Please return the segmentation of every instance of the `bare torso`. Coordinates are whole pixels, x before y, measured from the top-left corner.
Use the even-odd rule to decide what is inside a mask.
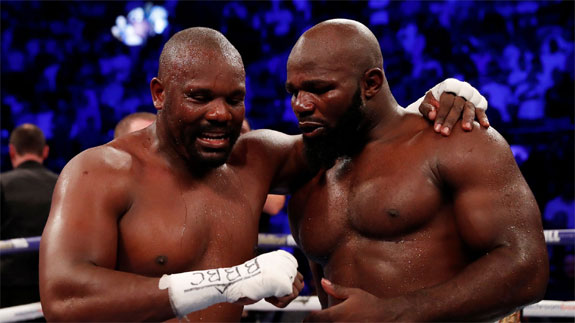
[[[67,166],[61,177],[60,186],[44,238],[52,243],[44,245],[44,260],[59,258],[61,262],[51,262],[44,276],[59,276],[79,266],[98,272],[101,267],[145,277],[160,277],[164,274],[236,266],[256,256],[258,223],[262,208],[271,186],[278,177],[279,170],[287,156],[278,154],[277,160],[262,158],[262,154],[275,146],[257,138],[263,133],[255,131],[240,138],[226,164],[200,175],[167,158],[155,139],[153,126],[83,153]],[[53,286],[46,280],[44,297],[73,293],[98,297],[102,303],[107,296],[99,290],[104,290],[115,297],[139,297],[128,289],[143,284],[143,280],[129,281],[109,271],[106,282],[100,279],[98,285],[85,285],[79,277],[75,284]],[[221,303],[187,315],[191,321],[239,321],[243,306],[226,303]],[[114,318],[120,320],[158,319],[166,316],[148,305],[149,299],[142,297],[142,303],[133,307],[150,309],[150,316],[146,314]],[[266,138],[275,138],[277,142],[289,145],[295,143],[294,138],[283,134],[266,132]],[[97,318],[86,309],[79,308],[77,312]],[[86,217],[90,217],[91,226],[84,225]],[[74,193],[66,190],[68,186],[75,187]],[[65,218],[64,222],[57,220],[61,213]]]
[[[452,204],[438,176],[434,150],[442,139],[434,133],[429,125],[418,117],[406,116],[405,121],[410,126],[386,142],[376,141],[369,143],[359,155],[353,158],[339,160],[333,168],[319,174],[296,193],[290,201],[290,219],[294,236],[308,257],[322,267],[324,276],[333,282],[344,286],[361,288],[379,297],[391,297],[442,282],[454,275],[470,261],[458,236]],[[333,305],[336,300],[329,298],[328,306]]]

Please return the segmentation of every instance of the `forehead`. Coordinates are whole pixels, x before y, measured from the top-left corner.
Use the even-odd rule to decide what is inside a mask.
[[[336,59],[335,55],[314,50],[304,51],[299,50],[290,54],[287,65],[287,79],[288,83],[295,84],[311,80],[315,80],[329,82],[334,82],[349,79],[352,74],[350,64],[346,64],[345,60],[341,59]]]
[[[179,55],[179,59],[172,62],[170,70],[171,79],[176,85],[181,84],[187,86],[196,86],[209,89],[214,88],[238,88],[245,89],[245,72],[242,64],[233,57],[212,51],[208,50],[201,50]]]

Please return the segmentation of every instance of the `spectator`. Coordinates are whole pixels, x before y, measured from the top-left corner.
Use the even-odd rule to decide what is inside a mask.
[[[137,113],[130,114],[124,117],[116,126],[114,130],[114,139],[118,137],[135,131],[140,130],[148,126],[156,120],[156,115],[152,113],[146,112],[135,112]]]
[[[9,140],[9,153],[13,169],[0,175],[1,214],[1,239],[8,239],[41,235],[49,214],[52,194],[58,175],[49,170],[42,165],[49,152],[42,130],[35,125],[27,123],[17,127],[12,133]],[[28,252],[11,255],[2,255],[0,259],[1,292],[0,307],[7,307],[35,302],[39,302],[38,275],[38,252]]]

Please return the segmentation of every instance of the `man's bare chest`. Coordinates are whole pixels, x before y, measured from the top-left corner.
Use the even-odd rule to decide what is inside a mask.
[[[293,196],[290,205],[290,222],[300,243],[308,255],[322,257],[329,255],[344,242],[357,239],[395,240],[424,227],[431,220],[443,204],[440,189],[431,167],[426,159],[413,156],[404,158],[400,155],[394,157],[375,155],[360,159],[337,164],[331,169],[313,179]]]
[[[258,204],[265,196],[260,197],[258,192],[248,189],[242,189],[237,179],[227,178],[221,183],[214,183],[218,178],[205,182],[186,182],[170,176],[157,176],[152,183],[143,179],[133,191],[132,203],[124,215],[120,218],[118,234],[118,265],[120,269],[150,275],[160,275],[164,273],[185,271],[235,265],[253,257],[254,246],[257,242],[257,231],[260,212]]]

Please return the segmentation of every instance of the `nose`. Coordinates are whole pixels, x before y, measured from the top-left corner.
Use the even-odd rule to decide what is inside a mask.
[[[315,107],[312,96],[310,93],[303,91],[299,91],[296,95],[292,97],[292,108],[295,114],[306,114],[313,113]]]
[[[224,123],[229,121],[232,119],[232,115],[229,109],[230,108],[227,103],[222,100],[214,100],[210,106],[208,111],[205,116],[207,120],[214,122]]]

